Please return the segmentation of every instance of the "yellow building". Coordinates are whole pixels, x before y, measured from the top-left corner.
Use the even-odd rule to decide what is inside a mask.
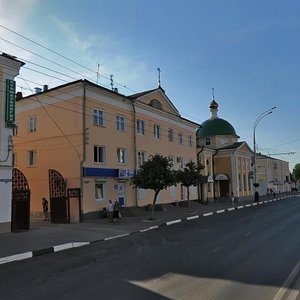
[[[202,200],[223,198],[229,196],[232,192],[235,197],[248,197],[253,194],[253,188],[251,176],[251,160],[253,153],[245,141],[238,142],[239,137],[234,128],[228,121],[218,117],[218,103],[213,99],[209,106],[211,113],[211,118],[203,122],[197,132],[197,154],[198,160],[204,167],[203,173],[204,179],[201,185]]]
[[[159,154],[173,158],[174,168],[178,169],[190,160],[196,161],[196,148],[195,133],[199,125],[182,117],[160,86],[156,89],[129,96],[122,95],[117,92],[96,85],[86,80],[79,80],[74,82],[49,89],[45,86],[44,91],[23,98],[19,97],[17,104],[17,121],[18,129],[14,138],[15,166],[22,171],[28,180],[31,191],[31,213],[40,215],[42,196],[50,199],[51,216],[57,221],[78,221],[82,215],[86,218],[96,216],[108,203],[109,199],[118,199],[123,206],[143,206],[152,202],[153,196],[151,191],[133,189],[129,181],[135,170],[151,155]],[[158,202],[165,203],[185,199],[185,190],[180,186],[174,186],[161,192]],[[192,197],[197,198],[197,192],[194,187]]]

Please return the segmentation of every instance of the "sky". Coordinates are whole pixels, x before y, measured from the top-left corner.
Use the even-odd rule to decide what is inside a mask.
[[[300,163],[300,139],[298,126],[300,109],[300,75],[300,1],[295,0],[129,0],[0,0],[0,51],[13,55],[26,63],[17,79],[17,90],[21,90],[25,96],[33,93],[35,87],[41,87],[46,84],[51,88],[76,80],[85,78],[110,89],[110,75],[113,74],[114,84],[122,94],[128,95],[156,88],[158,84],[158,75],[157,68],[161,68],[161,85],[170,99],[183,117],[200,124],[210,117],[209,105],[212,99],[212,87],[214,91],[214,96],[219,105],[218,116],[231,123],[240,137],[240,141],[246,141],[253,150],[253,135],[254,123],[261,114],[271,108],[276,106],[272,113],[261,119],[255,130],[257,151],[267,155],[290,162],[291,171],[296,163]]]

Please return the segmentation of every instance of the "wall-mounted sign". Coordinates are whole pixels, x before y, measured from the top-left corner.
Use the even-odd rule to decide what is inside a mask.
[[[213,183],[214,181],[212,176],[208,176],[207,181],[209,183]]]
[[[14,127],[15,117],[15,82],[16,81],[7,79],[6,82],[6,104],[5,115],[6,127],[10,127],[8,128]]]
[[[132,178],[130,177],[134,176],[134,170],[132,169],[119,169],[118,177],[121,178]]]

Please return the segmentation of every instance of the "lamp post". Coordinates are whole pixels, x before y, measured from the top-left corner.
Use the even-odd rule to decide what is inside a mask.
[[[257,183],[257,176],[256,159],[256,140],[255,136],[256,128],[258,124],[263,118],[272,113],[275,108],[276,110],[276,106],[265,111],[258,116],[254,124],[253,131],[253,143],[254,147],[253,164],[253,169],[255,193],[255,201],[257,196],[258,199],[259,195],[257,191],[256,193]]]

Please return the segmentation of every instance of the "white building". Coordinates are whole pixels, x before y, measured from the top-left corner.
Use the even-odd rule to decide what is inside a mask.
[[[15,83],[14,79],[19,73],[20,67],[25,64],[14,57],[3,53],[0,56],[0,81],[1,85],[0,104],[0,232],[9,232],[11,228],[12,190],[12,185],[13,145],[12,140],[14,124],[15,124]]]

